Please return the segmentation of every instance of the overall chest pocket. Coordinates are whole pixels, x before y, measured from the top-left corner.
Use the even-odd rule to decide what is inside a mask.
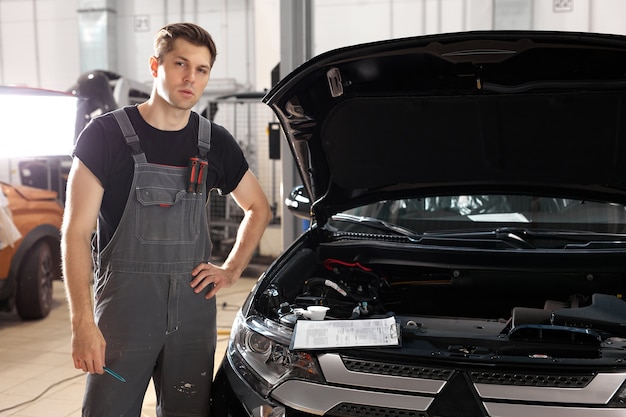
[[[136,226],[135,231],[137,238],[144,242],[163,243],[194,243],[199,235],[200,225],[203,203],[201,195],[192,194],[180,189],[174,189],[151,187],[136,188],[137,207],[135,215]]]

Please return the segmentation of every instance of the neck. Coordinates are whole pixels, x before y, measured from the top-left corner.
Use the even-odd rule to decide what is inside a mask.
[[[160,130],[169,131],[175,131],[183,129],[188,123],[191,111],[190,109],[181,109],[173,107],[167,103],[157,99],[153,96],[147,101],[137,106],[141,115],[148,124]]]

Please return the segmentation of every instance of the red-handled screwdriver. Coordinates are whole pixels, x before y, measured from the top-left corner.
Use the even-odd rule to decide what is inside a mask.
[[[198,193],[202,193],[203,191],[203,187],[205,183],[207,177],[208,167],[208,161],[204,160],[200,160],[199,163],[199,170],[197,179],[197,183],[196,192]]]
[[[196,184],[198,176],[198,168],[199,158],[195,157],[191,157],[189,161],[188,170],[188,179],[187,192],[192,193],[196,192]]]

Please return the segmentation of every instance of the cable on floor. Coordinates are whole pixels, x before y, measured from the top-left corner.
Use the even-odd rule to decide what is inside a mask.
[[[37,396],[32,399],[23,402],[4,409],[0,409],[0,413],[6,412],[17,408],[34,402],[38,400],[46,394],[50,390],[55,387],[71,380],[75,379],[79,377],[84,377],[85,374],[79,374],[74,376],[63,379],[54,383],[48,387],[41,393]]]

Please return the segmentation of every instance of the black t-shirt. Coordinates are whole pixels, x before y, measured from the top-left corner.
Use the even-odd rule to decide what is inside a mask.
[[[134,171],[134,163],[130,149],[115,118],[110,112],[91,120],[79,136],[73,154],[81,160],[100,181],[105,190],[99,216],[99,247],[104,248],[111,238],[121,219],[131,188]],[[199,115],[193,111],[186,127],[178,131],[162,131],[151,126],[142,117],[137,108],[128,106],[125,109],[140,140],[141,149],[145,152],[148,163],[186,167],[190,158],[198,155],[198,135]],[[229,132],[221,126],[211,122],[211,147],[207,157],[208,161],[207,190],[216,189],[222,194],[227,194],[234,190],[249,167],[241,149]]]

